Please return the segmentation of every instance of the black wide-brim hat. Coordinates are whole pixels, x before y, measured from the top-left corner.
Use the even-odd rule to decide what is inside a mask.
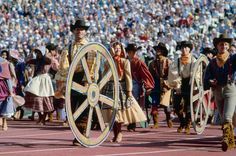
[[[219,34],[221,35],[217,38],[214,38],[213,41],[214,46],[216,47],[218,44],[218,43],[222,42],[226,42],[230,44],[231,46],[233,39],[231,38],[226,34]]]
[[[125,47],[126,52],[131,51],[137,52],[135,51],[137,51],[137,47],[136,44],[132,43],[128,44],[126,48]]]
[[[189,41],[181,41],[180,46],[180,48],[189,47],[190,49],[191,52],[193,48],[193,44]]]
[[[164,56],[168,56],[168,50],[165,44],[161,42],[156,46],[153,46],[153,48],[155,51],[160,50],[161,50],[162,55]]]
[[[89,28],[88,24],[86,24],[85,20],[80,18],[76,20],[75,24],[71,24],[70,26],[70,30],[73,31],[77,28],[82,28],[86,30],[90,29]]]

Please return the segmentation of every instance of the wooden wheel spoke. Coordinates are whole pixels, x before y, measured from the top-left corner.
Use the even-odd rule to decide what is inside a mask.
[[[193,102],[198,101],[196,100],[200,100],[199,99],[200,94],[198,93],[194,95],[193,96]]]
[[[76,120],[84,111],[88,106],[89,104],[88,105],[88,100],[86,99],[79,107],[75,112],[73,115],[74,120]]]
[[[86,137],[89,137],[90,135],[91,128],[92,122],[93,111],[93,107],[90,107],[89,112],[89,114],[87,124],[86,133]]]
[[[204,96],[203,102],[203,106],[205,114],[209,113],[208,112],[208,106],[210,103],[209,104],[209,99],[205,97]]]
[[[100,94],[99,101],[100,101],[105,104],[110,105],[108,106],[113,107],[114,103],[114,100],[104,95]]]
[[[200,106],[201,105],[199,101],[197,103],[196,109],[195,113],[196,111],[195,115],[195,119],[194,117],[195,121],[196,121],[198,117]]]
[[[98,104],[97,106],[96,104],[95,108],[97,115],[98,119],[101,129],[101,131],[104,131],[105,127],[105,123],[103,118],[101,110]]]
[[[203,67],[202,61],[200,64],[200,72],[199,70],[200,74],[200,78],[199,76],[200,81],[201,82],[199,82],[202,87],[203,83],[203,79],[202,81],[203,77],[203,74],[202,76],[203,72],[202,70],[203,70],[202,66]]]
[[[200,103],[200,124],[202,124],[203,116],[203,107],[202,109],[203,105],[202,107],[203,103]]]
[[[99,77],[99,70],[101,62],[101,57],[100,53],[97,52],[96,55],[97,53],[95,66],[94,73],[94,81],[96,84]]]
[[[92,82],[89,70],[87,62],[85,57],[84,57],[80,60],[82,61],[82,65],[84,69],[85,74],[88,82],[89,83],[91,84]]]
[[[195,78],[194,79],[195,84],[196,82],[197,88],[200,88],[200,83],[199,79]]]
[[[86,94],[87,92],[88,87],[84,86],[81,85],[75,82],[72,82],[72,89],[82,94]]]
[[[110,69],[105,75],[101,81],[100,81],[98,85],[100,89],[101,92],[102,89],[105,85],[110,79],[112,75],[112,71]]]

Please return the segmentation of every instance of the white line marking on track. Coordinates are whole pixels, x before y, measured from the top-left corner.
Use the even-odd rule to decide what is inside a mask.
[[[207,149],[205,148],[189,148],[185,149],[182,149],[168,150],[151,151],[147,152],[140,152],[126,153],[112,154],[97,155],[95,156],[118,156],[133,155],[150,154],[163,153],[174,152],[189,151],[194,150],[198,150]]]
[[[59,148],[49,149],[35,150],[29,150],[19,151],[5,152],[0,152],[0,155],[8,154],[12,154],[25,153],[40,152],[56,151],[59,151],[64,150],[62,151],[67,150],[71,150],[78,149],[78,147],[74,147],[72,148]]]
[[[197,137],[191,138],[187,138],[181,139],[183,138],[179,139],[167,140],[163,141],[149,142],[137,142],[129,144],[127,145],[133,145],[148,144],[153,143],[153,144],[157,143],[161,143],[164,142],[162,143],[171,142],[179,141],[190,140],[195,140],[207,138],[215,138],[220,136],[204,136],[202,137]],[[105,147],[112,146],[114,145],[115,146],[125,146],[125,144],[108,144],[110,145],[106,144],[108,145],[100,145]]]
[[[32,137],[37,136],[44,136],[53,135],[62,134],[73,133],[70,131],[66,132],[59,132],[61,133],[57,132],[59,133],[54,133],[40,134],[36,134],[22,135],[16,135],[12,136],[14,135],[1,137],[1,139],[6,138],[15,138],[20,137],[21,138],[26,137],[30,137],[34,136]]]

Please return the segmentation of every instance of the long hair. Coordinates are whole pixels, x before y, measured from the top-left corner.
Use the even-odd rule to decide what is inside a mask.
[[[40,58],[39,58],[37,53],[36,59],[35,68],[35,72],[34,76],[35,76],[41,71],[42,71],[43,68],[45,64],[45,55],[42,54],[40,50],[36,49],[35,52],[41,53],[42,57]]]

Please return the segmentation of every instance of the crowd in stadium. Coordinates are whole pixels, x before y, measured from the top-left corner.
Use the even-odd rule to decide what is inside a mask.
[[[141,43],[145,46],[150,45],[152,46],[161,41],[167,44],[170,51],[170,55],[174,54],[178,42],[190,39],[194,44],[194,53],[199,53],[204,47],[212,47],[212,39],[226,30],[230,34],[232,38],[236,38],[235,26],[236,2],[233,0],[146,0],[93,0],[84,1],[80,0],[76,1],[68,0],[11,0],[9,1],[1,0],[0,37],[1,37],[0,46],[1,49],[7,48],[29,53],[32,48],[42,44],[53,43],[57,45],[61,48],[69,42],[72,38],[72,34],[70,31],[70,24],[74,22],[76,18],[83,16],[90,25],[88,36],[89,40],[100,42],[107,45],[115,39],[127,44],[129,42]]]

